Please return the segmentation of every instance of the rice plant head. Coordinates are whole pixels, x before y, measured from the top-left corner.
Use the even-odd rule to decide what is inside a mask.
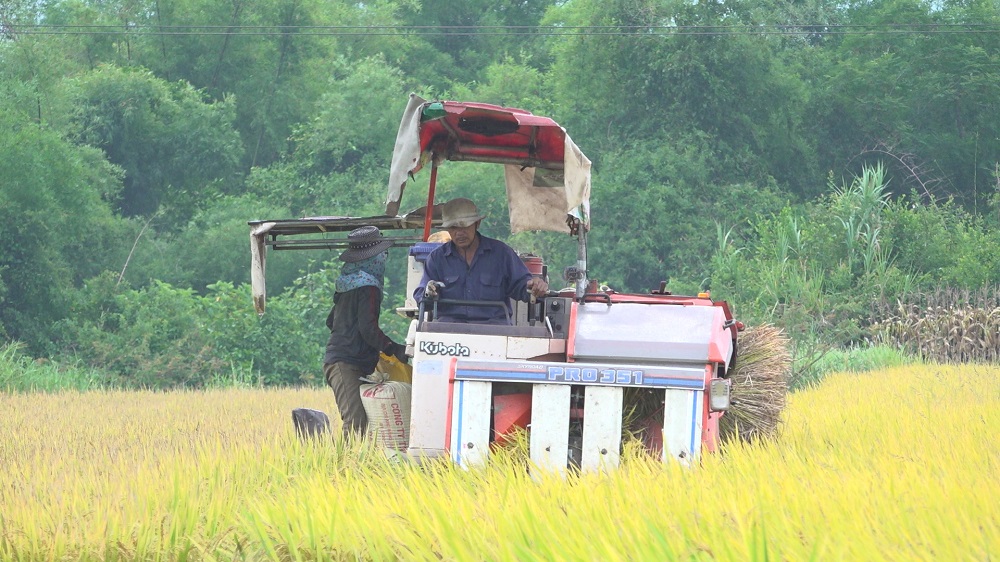
[[[503,435],[503,439],[496,440],[491,446],[491,463],[510,466],[518,466],[526,470],[530,463],[530,446],[529,433],[526,428],[516,426]]]
[[[720,434],[723,440],[741,439],[747,441],[776,436],[786,402],[791,364],[790,340],[782,330],[768,323],[754,327],[749,327],[739,336],[737,356],[730,369],[731,389],[731,407],[720,420]]]

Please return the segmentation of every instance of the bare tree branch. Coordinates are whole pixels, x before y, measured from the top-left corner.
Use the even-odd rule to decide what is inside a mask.
[[[906,175],[903,179],[904,183],[909,182],[914,183],[919,186],[919,190],[924,198],[932,199],[941,185],[948,183],[946,179],[936,175],[931,171],[932,165],[920,159],[915,153],[900,150],[897,142],[880,139],[873,139],[870,145],[863,146],[855,158],[864,156],[868,154],[878,154],[886,156],[896,162],[906,171]]]

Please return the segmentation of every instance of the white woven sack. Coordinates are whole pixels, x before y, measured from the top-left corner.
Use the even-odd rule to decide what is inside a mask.
[[[385,448],[405,451],[408,447],[411,395],[411,384],[394,381],[386,381],[376,384],[361,384],[361,394],[362,402],[368,418],[368,434],[381,446]]]

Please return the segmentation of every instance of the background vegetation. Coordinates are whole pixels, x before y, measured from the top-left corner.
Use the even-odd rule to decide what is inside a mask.
[[[922,341],[915,319],[929,305],[958,310],[989,340],[999,332],[1000,256],[1000,11],[993,1],[683,2],[671,0],[469,1],[185,0],[7,0],[0,9],[0,339],[27,364],[81,371],[94,385],[130,387],[201,387],[226,378],[278,385],[317,381],[337,261],[330,254],[281,253],[269,259],[269,313],[258,319],[248,289],[247,220],[295,216],[380,214],[396,127],[410,91],[428,98],[470,99],[525,108],[560,121],[594,163],[591,275],[620,291],[645,291],[668,279],[675,293],[710,289],[714,298],[728,300],[744,323],[769,322],[784,328],[796,343],[796,366],[804,374],[836,350],[857,349],[876,341],[919,356],[934,352],[929,346],[906,346],[893,336]],[[549,235],[507,236],[499,175],[456,165],[442,171],[441,196],[471,195],[490,215],[485,231],[544,257],[556,273],[571,261],[569,240]],[[390,268],[385,323],[399,339],[404,325],[390,311],[403,300],[404,256],[396,251]],[[417,207],[426,176],[411,185],[403,208]],[[957,314],[935,316],[936,331],[948,320]],[[963,355],[961,360],[997,360],[993,356]]]

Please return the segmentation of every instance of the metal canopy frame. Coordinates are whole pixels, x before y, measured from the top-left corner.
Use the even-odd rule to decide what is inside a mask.
[[[391,165],[385,215],[366,217],[331,216],[249,221],[251,232],[251,281],[254,304],[258,314],[263,314],[265,306],[265,270],[267,249],[280,250],[342,249],[347,247],[346,233],[361,226],[375,225],[395,247],[407,247],[429,238],[431,229],[441,225],[440,205],[434,200],[438,166],[444,160],[480,162],[504,165],[512,232],[527,230],[545,230],[568,233],[578,237],[578,292],[583,291],[586,268],[586,232],[589,228],[590,162],[554,120],[524,110],[474,102],[427,101],[412,93],[398,131]],[[429,162],[431,169],[429,190],[426,205],[403,216],[398,215],[402,193],[408,180]],[[563,182],[561,189],[535,182],[535,169],[557,171]],[[419,235],[399,231],[423,231]]]
[[[251,283],[254,305],[258,314],[264,314],[266,301],[266,283],[265,278],[267,250],[332,250],[348,248],[347,233],[361,226],[372,225],[380,229],[386,239],[392,241],[394,247],[409,247],[423,239],[416,231],[425,226],[425,207],[402,216],[338,217],[331,216],[249,221],[251,244]],[[440,226],[440,208],[434,208],[428,218],[431,224]]]

